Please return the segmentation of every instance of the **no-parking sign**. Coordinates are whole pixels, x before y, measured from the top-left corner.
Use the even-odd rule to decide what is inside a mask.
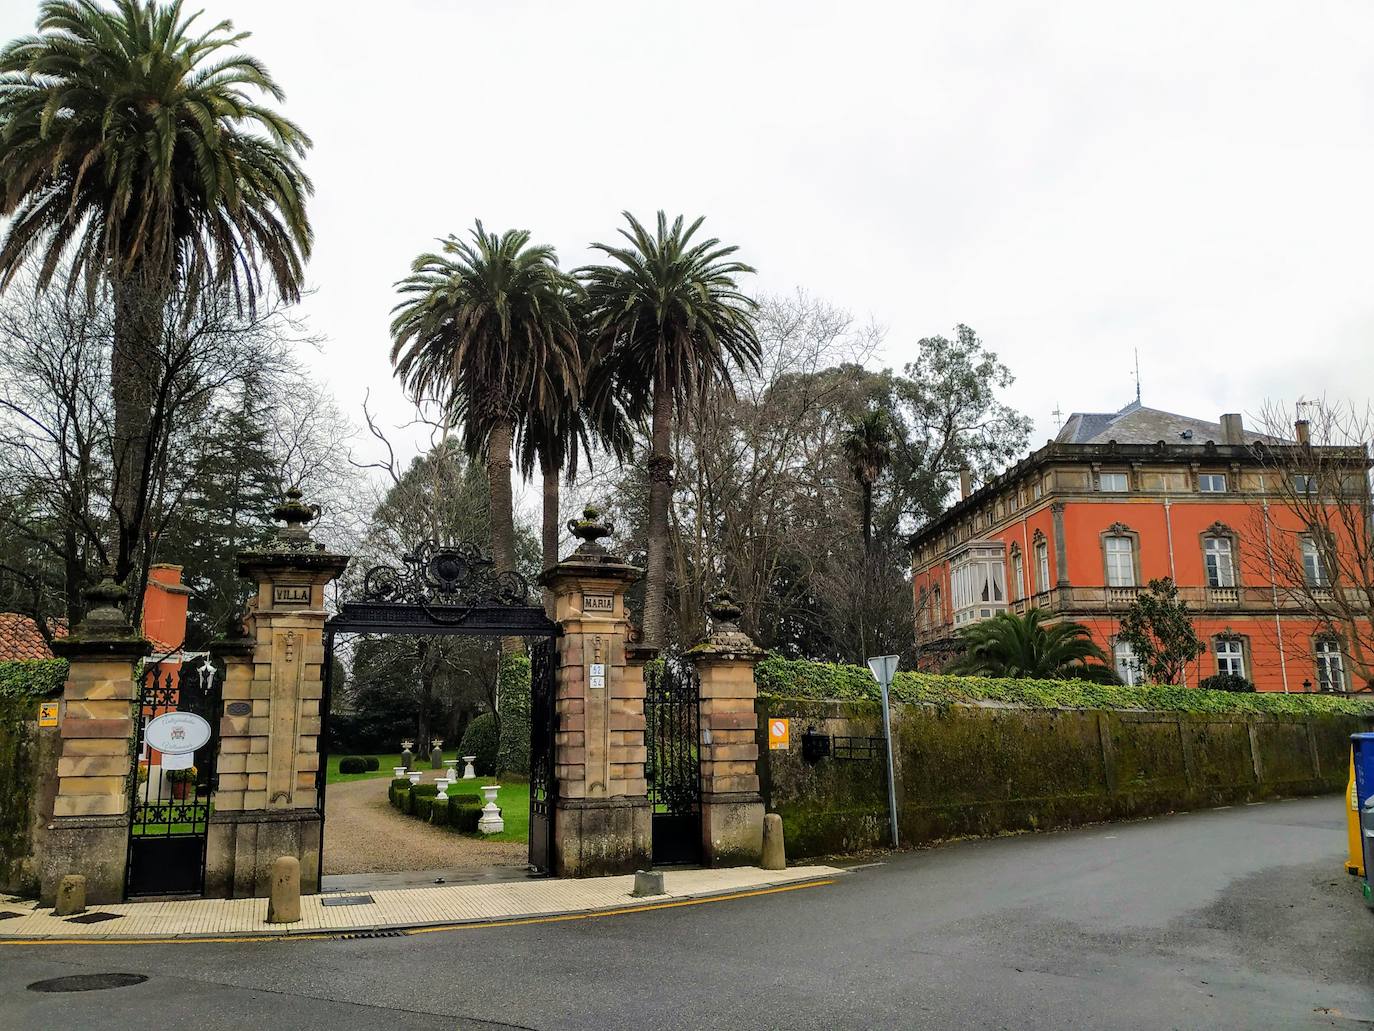
[[[790,720],[786,718],[770,718],[768,728],[769,750],[787,750],[790,746]]]

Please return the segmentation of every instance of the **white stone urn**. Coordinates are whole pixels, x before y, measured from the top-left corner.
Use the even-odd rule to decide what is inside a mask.
[[[438,789],[435,799],[441,799],[448,800],[447,789],[450,785],[449,781],[441,777],[436,781]]]
[[[499,808],[496,804],[495,800],[499,791],[499,785],[492,784],[479,787],[487,802],[478,821],[478,831],[484,834],[493,834],[502,832],[504,828],[504,822]]]
[[[399,778],[406,776],[407,767],[403,766],[396,767],[393,767],[394,777]]]
[[[462,779],[476,779],[474,764],[476,758],[475,754],[461,757],[465,765]]]
[[[455,759],[444,759],[444,765],[447,769],[446,777],[451,781],[457,779],[456,767],[459,760]]]
[[[422,776],[421,772],[417,771],[413,771],[408,774],[408,778],[413,785],[421,783]]]

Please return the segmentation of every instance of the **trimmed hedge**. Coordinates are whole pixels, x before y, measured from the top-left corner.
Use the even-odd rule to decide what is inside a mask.
[[[40,697],[56,695],[61,692],[67,676],[68,664],[64,658],[0,661],[0,697]]]
[[[406,778],[392,780],[387,794],[391,805],[403,813],[417,817],[434,825],[447,827],[467,833],[475,832],[484,806],[479,793],[454,792],[445,799],[437,798],[437,784],[412,785]]]
[[[508,655],[501,658],[498,690],[499,738],[496,770],[528,775],[530,766],[531,708],[531,670],[529,657],[525,655]],[[462,754],[475,754],[467,751]]]
[[[367,772],[368,768],[367,762],[364,758],[357,756],[345,756],[339,760],[338,769],[340,774],[358,774]]]
[[[1133,687],[1101,685],[1080,681],[1024,680],[957,676],[900,671],[894,679],[892,693],[897,701],[941,706],[990,702],[1040,709],[1120,709],[1208,713],[1331,714],[1374,716],[1374,701],[1319,694],[1243,693],[1168,686]],[[878,700],[880,691],[867,667],[789,659],[770,655],[756,666],[756,680],[760,695],[801,699]]]
[[[408,792],[411,785],[408,778],[402,777],[392,779],[388,788],[388,799],[391,805],[402,808],[398,803],[398,799],[401,792]]]
[[[380,759],[376,756],[364,756],[365,768],[365,772],[375,772],[380,770]]]
[[[459,756],[468,755],[476,756],[474,764],[477,773],[484,776],[495,774],[499,747],[497,720],[496,714],[488,712],[478,715],[468,725],[462,737],[458,752]]]
[[[452,795],[449,800],[436,799],[432,804],[430,822],[437,826],[447,827],[462,832],[475,833],[484,806],[476,801],[466,801]]]

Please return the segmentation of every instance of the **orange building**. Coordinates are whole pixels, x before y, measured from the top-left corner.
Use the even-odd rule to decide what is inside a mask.
[[[1169,577],[1177,584],[1206,650],[1184,673],[1191,686],[1216,673],[1241,673],[1261,691],[1365,690],[1368,683],[1352,683],[1349,649],[1339,628],[1314,615],[1302,598],[1324,582],[1326,564],[1276,480],[1302,464],[1294,460],[1306,447],[1306,423],[1295,425],[1297,444],[1245,431],[1240,415],[1224,415],[1218,424],[1146,408],[1136,402],[1115,413],[1074,413],[1055,439],[975,491],[964,475],[960,501],[911,537],[917,641],[922,668],[937,669],[958,651],[956,632],[960,627],[1005,611],[1049,610],[1053,618],[1086,624],[1128,684],[1141,680],[1130,647],[1116,639],[1121,614],[1151,579]],[[1362,449],[1321,449],[1340,453],[1363,493],[1367,463]],[[1294,568],[1304,570],[1306,593],[1285,578]]]

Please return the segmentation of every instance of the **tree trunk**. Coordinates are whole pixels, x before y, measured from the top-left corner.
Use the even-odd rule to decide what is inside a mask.
[[[541,469],[543,480],[542,519],[542,568],[546,571],[556,566],[559,560],[560,518],[560,470],[550,468],[541,458]],[[550,617],[554,615],[553,593],[546,587],[543,591],[544,608]]]
[[[490,434],[486,467],[489,487],[489,505],[492,540],[492,556],[497,574],[515,571],[514,525],[512,485],[512,424],[508,418],[495,423]]]
[[[141,585],[128,580],[138,567],[148,514],[152,445],[150,434],[153,391],[158,375],[158,357],[166,292],[147,269],[139,268],[114,279],[114,340],[111,359],[111,392],[114,410],[110,559],[114,565],[115,579],[130,588],[131,600],[141,593]]]
[[[861,482],[862,502],[863,535],[865,554],[871,553],[872,535],[872,508],[873,488],[870,482],[865,480]]]
[[[673,460],[671,454],[672,398],[661,369],[655,380],[649,462],[648,467],[650,486],[649,495],[643,636],[644,644],[663,648],[666,623],[666,588],[669,522],[668,514],[671,501]]]

